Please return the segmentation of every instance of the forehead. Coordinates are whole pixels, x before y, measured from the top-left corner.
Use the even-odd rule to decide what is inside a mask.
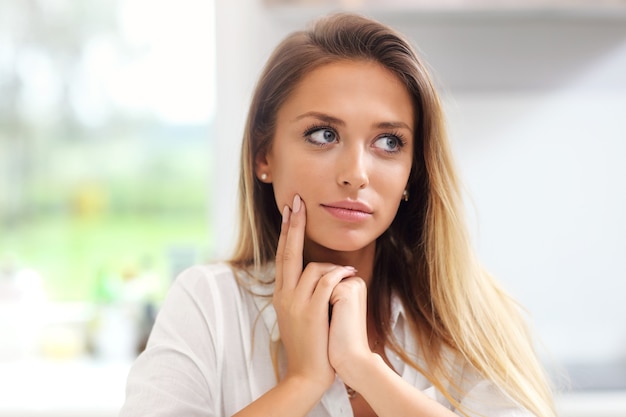
[[[349,115],[350,110],[368,112],[380,115],[381,118],[389,117],[395,119],[400,119],[412,125],[414,113],[413,102],[408,88],[402,83],[397,75],[377,62],[362,60],[341,60],[321,65],[307,73],[297,84],[278,111],[278,119],[301,112],[313,110],[329,112],[335,111]]]

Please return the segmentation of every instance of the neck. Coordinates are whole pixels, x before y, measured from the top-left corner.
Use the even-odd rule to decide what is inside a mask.
[[[304,250],[305,254],[305,263],[312,262],[322,262],[345,266],[354,266],[357,270],[356,275],[364,280],[369,287],[373,272],[376,245],[375,241],[365,247],[358,250],[349,252],[332,250],[321,246],[313,242],[306,241]]]

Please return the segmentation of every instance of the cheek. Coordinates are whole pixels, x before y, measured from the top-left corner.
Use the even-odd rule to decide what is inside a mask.
[[[406,187],[409,179],[410,171],[410,166],[408,170],[404,165],[399,166],[395,165],[389,165],[377,170],[375,174],[371,176],[371,181],[377,185],[375,185],[379,192],[387,198],[394,198],[394,202],[397,196],[398,201],[402,198],[402,194]]]
[[[307,199],[315,185],[321,183],[320,178],[317,174],[317,170],[312,170],[311,167],[316,166],[304,161],[298,161],[294,158],[283,164],[273,172],[273,185],[277,205],[281,209],[286,205],[292,206],[293,196],[298,193],[306,203]]]

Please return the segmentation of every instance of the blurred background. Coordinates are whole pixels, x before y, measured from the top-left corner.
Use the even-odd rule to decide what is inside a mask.
[[[561,416],[625,416],[626,407],[626,220],[626,1],[544,0],[523,1],[335,0],[0,0],[0,416],[114,416],[122,402],[129,364],[142,348],[159,305],[176,274],[191,264],[219,259],[227,254],[233,242],[239,144],[251,92],[263,64],[277,41],[320,15],[335,10],[355,10],[393,25],[409,37],[430,66],[444,99],[453,147],[468,194],[468,217],[480,258],[527,310],[539,339],[541,355],[560,389],[558,403]]]

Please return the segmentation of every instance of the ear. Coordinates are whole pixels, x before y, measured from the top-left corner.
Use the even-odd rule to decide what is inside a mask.
[[[271,173],[270,164],[268,160],[266,151],[262,151],[258,152],[255,158],[255,174],[258,179],[262,182],[267,183],[272,183],[271,177]]]

